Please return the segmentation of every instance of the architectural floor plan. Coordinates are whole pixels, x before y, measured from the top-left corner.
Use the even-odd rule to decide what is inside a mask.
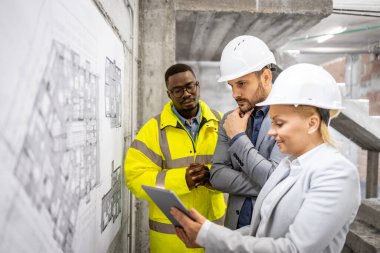
[[[89,201],[89,193],[99,182],[97,142],[98,142],[97,103],[98,96],[97,91],[98,81],[96,76],[89,71],[90,62],[81,67],[78,54],[57,42],[53,42],[48,63],[42,77],[28,126],[27,134],[15,168],[14,174],[38,210],[45,209],[54,227],[54,238],[65,252],[70,252],[75,225],[79,204],[82,199]]]
[[[6,4],[0,3],[0,24],[14,23],[13,29],[0,25],[0,32],[5,39],[1,49],[5,57],[0,62],[0,66],[4,71],[0,77],[0,114],[0,157],[3,163],[0,175],[0,252],[15,253],[45,252],[54,253],[105,253],[121,227],[121,201],[123,146],[122,112],[124,55],[122,43],[92,1],[57,0],[53,1],[37,0],[32,3],[16,0]]]
[[[116,128],[121,126],[121,72],[120,68],[116,64],[116,63],[111,61],[110,59],[106,58],[105,77],[105,116],[110,119],[110,123],[112,128]]]

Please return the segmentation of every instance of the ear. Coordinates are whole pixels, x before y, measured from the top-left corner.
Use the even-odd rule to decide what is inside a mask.
[[[166,93],[167,91],[167,95],[170,100],[171,100],[170,93],[167,89]]]
[[[261,79],[262,84],[266,87],[269,87],[272,83],[272,73],[270,69],[269,68],[265,68],[262,73],[260,77]]]
[[[315,114],[314,114],[309,118],[308,125],[308,134],[312,134],[318,131],[319,129],[319,128],[321,121],[319,117]]]

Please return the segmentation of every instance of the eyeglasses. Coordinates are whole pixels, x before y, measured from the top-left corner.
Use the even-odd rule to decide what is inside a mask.
[[[172,93],[174,97],[179,98],[183,96],[185,90],[189,93],[194,93],[196,91],[196,87],[200,84],[199,83],[197,80],[196,82],[185,85],[187,86],[181,87],[176,87],[171,90],[167,90]]]

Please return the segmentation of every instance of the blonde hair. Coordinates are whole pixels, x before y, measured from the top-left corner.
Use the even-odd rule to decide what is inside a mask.
[[[318,115],[320,119],[319,132],[324,142],[331,145],[335,147],[337,147],[337,143],[336,142],[332,137],[328,128],[328,127],[327,123],[323,120],[321,115],[317,107],[304,105],[298,105],[300,106],[295,106],[293,107],[295,111],[301,114],[306,117],[309,117],[315,114]],[[339,110],[328,110],[329,112],[330,120],[338,116],[339,112]]]

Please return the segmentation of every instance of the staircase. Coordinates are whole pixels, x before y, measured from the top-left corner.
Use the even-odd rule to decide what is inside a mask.
[[[378,183],[379,158],[380,146],[380,116],[369,116],[369,101],[364,98],[359,100],[344,100],[344,106],[345,108],[339,116],[331,122],[331,126],[339,132],[362,148],[368,151],[367,164],[366,193],[366,199],[363,200],[354,223],[351,226],[342,253],[380,253],[380,199],[377,199]]]
[[[369,101],[366,99],[360,99],[358,100],[344,100],[343,106],[345,107],[336,119],[331,121],[331,126],[343,135],[362,148],[368,151],[367,164],[366,193],[366,198],[376,198],[378,189],[378,176],[380,144],[380,116],[369,116]]]
[[[380,253],[380,203],[379,199],[364,199],[360,207],[356,218],[354,222],[351,226],[348,234],[346,239],[346,243],[343,249],[342,253]]]

